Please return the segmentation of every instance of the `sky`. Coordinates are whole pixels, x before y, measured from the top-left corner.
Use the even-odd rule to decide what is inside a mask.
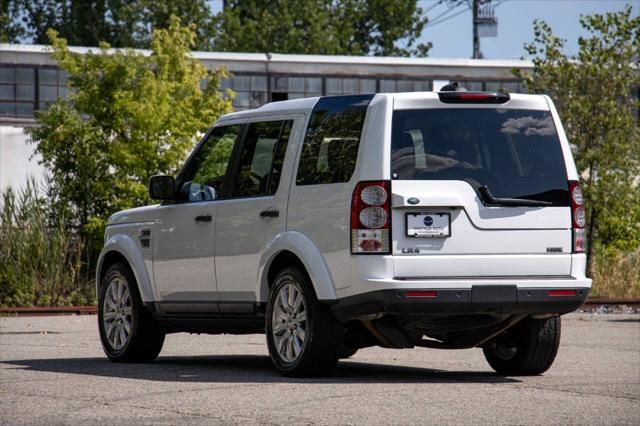
[[[498,19],[498,36],[494,38],[481,38],[481,51],[486,59],[517,59],[526,55],[522,45],[533,40],[533,20],[537,18],[546,21],[551,27],[554,34],[567,40],[567,53],[574,54],[578,51],[578,37],[587,34],[580,25],[579,20],[580,15],[621,11],[627,3],[633,7],[633,13],[637,16],[640,10],[640,0],[493,0],[494,5],[499,3],[494,13]],[[433,47],[428,54],[431,58],[470,58],[472,54],[472,37],[471,10],[465,5],[458,7],[454,10],[448,11],[449,7],[445,4],[438,4],[440,0],[424,0],[418,2],[432,22],[432,27],[428,24],[424,30],[420,42],[432,41]],[[452,18],[438,23],[433,19],[444,13],[440,19]],[[460,12],[458,16],[451,16]]]
[[[587,34],[580,25],[579,20],[580,15],[621,11],[627,3],[631,5],[636,16],[640,13],[640,0],[491,0],[496,5],[495,14],[498,19],[498,36],[494,38],[481,38],[481,51],[486,59],[517,59],[525,56],[524,43],[533,41],[533,20],[537,18],[546,21],[557,35],[567,40],[567,54],[575,54],[578,50],[578,37]],[[418,4],[433,23],[425,27],[419,42],[433,42],[433,47],[429,53],[429,57],[438,58],[470,58],[472,54],[472,32],[471,11],[465,3],[451,11],[444,0],[419,0]],[[222,0],[209,0],[213,12],[219,12],[222,8]]]

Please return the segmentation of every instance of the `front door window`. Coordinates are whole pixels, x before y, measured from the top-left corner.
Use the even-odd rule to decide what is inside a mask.
[[[214,128],[187,166],[180,178],[180,189],[179,194],[184,201],[194,202],[209,201],[222,197],[225,192],[225,177],[233,149],[241,130],[241,125],[232,125]]]

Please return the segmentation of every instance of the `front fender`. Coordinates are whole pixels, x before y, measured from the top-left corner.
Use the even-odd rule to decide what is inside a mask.
[[[109,238],[100,253],[97,265],[96,274],[96,280],[97,294],[99,294],[99,288],[101,280],[101,273],[104,261],[108,253],[115,252],[121,255],[127,260],[136,280],[141,298],[143,302],[151,302],[155,301],[155,292],[152,283],[151,275],[148,270],[143,256],[138,245],[130,236],[123,234],[115,234]]]
[[[297,256],[304,266],[311,279],[311,281],[318,299],[328,301],[337,299],[334,283],[329,269],[321,252],[310,238],[300,232],[294,231],[288,231],[276,235],[267,245],[261,256],[258,267],[258,277],[257,281],[259,286],[257,293],[260,301],[264,302],[268,300],[269,285],[268,282],[268,274],[271,264],[278,254],[284,251],[288,251]]]

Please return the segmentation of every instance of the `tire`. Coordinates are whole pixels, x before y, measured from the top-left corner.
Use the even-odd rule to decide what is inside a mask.
[[[328,375],[336,365],[342,353],[343,347],[343,328],[327,306],[320,304],[306,275],[296,268],[290,267],[282,270],[274,280],[270,293],[266,316],[266,333],[268,349],[273,365],[281,374],[291,377],[316,377]]]
[[[487,347],[483,349],[485,357],[492,368],[498,373],[504,375],[521,375],[525,376],[542,374],[550,368],[554,361],[559,347],[561,332],[561,320],[559,316],[548,319],[534,319],[529,317],[523,320],[497,338]]]
[[[98,301],[98,323],[101,340],[104,351],[108,358],[114,362],[150,362],[156,359],[162,348],[165,336],[142,303],[135,279],[128,265],[121,263],[115,263],[107,271],[102,278]]]

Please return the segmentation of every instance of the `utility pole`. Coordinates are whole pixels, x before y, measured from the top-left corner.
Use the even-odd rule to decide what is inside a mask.
[[[480,41],[478,32],[479,10],[481,0],[473,0],[472,10],[473,30],[473,54],[472,59],[481,59],[482,55],[480,51]]]

